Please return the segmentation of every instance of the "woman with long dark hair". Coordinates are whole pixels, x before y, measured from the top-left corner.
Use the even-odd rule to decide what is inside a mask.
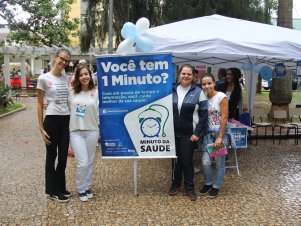
[[[79,63],[76,68],[75,73],[75,78],[73,83],[73,87],[69,93],[70,119],[70,139],[71,145],[75,154],[75,159],[77,164],[76,179],[77,188],[79,195],[79,199],[82,201],[86,201],[93,197],[91,186],[94,158],[99,136],[98,115],[98,92],[94,84],[91,72],[87,65],[83,63]]]
[[[225,155],[215,156],[216,175],[213,178],[212,167],[212,160],[210,156],[208,151],[207,146],[213,144],[213,149],[220,150],[225,144],[228,148],[230,145],[234,145],[231,141],[230,127],[227,127],[228,111],[228,100],[225,94],[214,89],[215,85],[215,80],[213,75],[208,73],[202,76],[201,80],[202,88],[207,97],[208,101],[208,128],[207,133],[203,140],[202,151],[202,164],[204,179],[204,185],[200,192],[201,195],[205,195],[208,193],[208,198],[215,198],[217,197],[223,181],[225,173]]]
[[[217,87],[217,91],[220,91],[226,94],[228,98],[229,118],[230,119],[234,119],[239,120],[239,105],[241,104],[242,98],[242,91],[241,86],[239,81],[242,76],[241,71],[237,68],[228,68],[227,71],[226,78],[225,82],[221,84]]]

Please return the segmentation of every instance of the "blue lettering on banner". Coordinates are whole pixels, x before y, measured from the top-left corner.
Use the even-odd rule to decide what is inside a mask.
[[[242,128],[234,127],[236,128],[231,128],[231,131],[233,135],[234,139],[236,143],[236,147],[239,148],[246,148],[247,146],[247,128]]]

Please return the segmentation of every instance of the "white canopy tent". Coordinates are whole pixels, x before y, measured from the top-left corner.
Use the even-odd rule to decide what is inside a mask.
[[[217,15],[213,15],[185,20],[156,27],[149,29],[145,35],[154,42],[154,51],[173,52],[174,63],[179,64],[189,63],[193,65],[200,65],[216,67],[241,67],[243,64],[256,65],[257,70],[261,66],[268,65],[272,67],[277,63],[283,63],[288,67],[296,67],[296,61],[301,60],[301,31],[254,22]],[[245,70],[246,87],[248,96],[247,103],[249,111],[253,108],[255,96],[255,88],[257,80],[258,70],[256,72],[254,67],[250,67],[250,70]]]

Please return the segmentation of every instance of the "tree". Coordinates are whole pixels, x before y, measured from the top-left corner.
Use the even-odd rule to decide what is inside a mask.
[[[275,10],[277,5],[277,1],[275,0],[231,0],[192,0],[188,1],[174,0],[165,0],[162,5],[163,11],[162,15],[163,17],[163,21],[168,23],[190,18],[192,18],[209,15],[216,14],[242,19],[266,23],[270,23],[271,15],[271,10]]]
[[[288,113],[289,105],[292,100],[292,87],[291,76],[288,75],[282,78],[276,78],[278,79],[273,78],[272,83],[271,89],[269,95],[270,100],[272,104],[270,111],[270,115],[273,115],[273,111],[276,109],[285,109]],[[293,0],[279,0],[278,11],[277,27],[278,26],[286,27],[288,28],[292,28],[292,16]]]
[[[121,41],[121,37],[120,32],[122,27],[125,22],[131,22],[135,23],[139,18],[144,17],[148,18],[152,26],[160,25],[161,11],[160,0],[114,0],[113,11],[114,15],[113,17],[114,22],[113,27],[115,38],[115,42],[117,45]],[[108,35],[108,10],[109,0],[88,0],[88,4],[85,22],[85,31],[81,33],[81,47],[82,51],[87,52],[95,39],[98,44],[101,49],[103,44],[106,40]]]
[[[277,26],[279,26],[289,28],[293,28],[292,25],[292,14],[293,4],[293,0],[279,0],[278,9],[278,13]]]
[[[75,31],[79,23],[79,18],[71,20],[69,17],[70,6],[75,0],[46,1],[44,0],[14,0],[8,1],[0,0],[0,9],[1,11],[0,16],[8,22],[8,26],[11,31],[7,39],[19,43],[24,43],[28,45],[34,45],[38,46],[43,44],[48,46],[55,45],[61,46],[62,45],[70,45],[69,35],[76,35]],[[20,7],[29,17],[22,21],[15,18],[15,12]]]
[[[113,12],[114,14],[114,24],[113,26],[116,46],[121,40],[120,32],[124,23],[128,21],[135,23],[140,17],[147,17],[152,25],[150,26],[155,26],[190,18],[193,18],[208,15],[217,14],[259,22],[270,23],[271,15],[271,11],[276,9],[277,4],[277,0],[189,0],[185,1],[181,0],[114,0]],[[83,51],[88,51],[93,40],[96,40],[100,47],[102,47],[102,43],[106,40],[108,32],[108,0],[88,0],[87,18],[86,23],[87,32],[82,32],[81,46]]]

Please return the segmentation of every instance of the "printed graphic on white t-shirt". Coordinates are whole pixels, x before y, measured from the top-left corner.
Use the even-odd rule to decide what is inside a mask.
[[[76,110],[75,115],[81,117],[85,117],[86,113],[87,107],[86,105],[80,105],[78,104],[76,108]]]

